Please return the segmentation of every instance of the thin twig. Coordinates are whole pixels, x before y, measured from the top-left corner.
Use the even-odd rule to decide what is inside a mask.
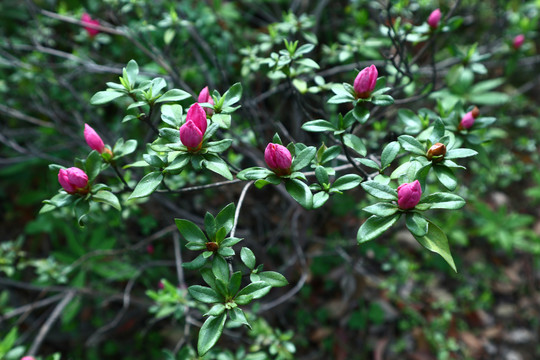
[[[54,323],[60,315],[65,307],[68,305],[75,295],[77,291],[71,290],[66,293],[63,299],[55,308],[51,314],[40,329],[37,336],[29,349],[28,354],[32,356],[37,353],[43,341]]]
[[[233,227],[231,231],[231,237],[234,237],[236,230],[237,225],[243,201],[247,192],[248,188],[255,182],[253,181],[249,181],[244,187],[241,193],[238,203],[236,207],[236,211],[235,211]]]

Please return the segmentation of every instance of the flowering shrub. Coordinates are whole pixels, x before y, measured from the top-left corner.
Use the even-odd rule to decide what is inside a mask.
[[[315,260],[306,257],[302,249],[331,241],[325,226],[342,240],[358,245],[338,253],[351,269],[358,269],[351,257],[366,258],[369,245],[386,249],[395,233],[428,250],[425,255],[415,248],[415,254],[431,262],[441,258],[449,272],[459,272],[461,263],[452,256],[457,230],[439,217],[458,218],[471,194],[467,187],[488,160],[489,142],[498,136],[493,107],[508,102],[509,96],[499,90],[502,79],[486,79],[488,54],[482,46],[465,42],[446,47],[446,37],[459,38],[465,24],[459,7],[432,10],[403,4],[381,8],[373,3],[365,6],[382,15],[378,23],[354,1],[348,5],[358,26],[340,27],[337,34],[316,31],[322,12],[297,16],[292,11],[258,31],[251,28],[261,14],[254,8],[248,20],[239,16],[242,6],[233,3],[193,3],[193,16],[179,3],[165,10],[125,1],[117,16],[69,16],[42,10],[43,15],[85,29],[86,50],[116,56],[109,63],[124,63],[110,72],[121,74],[116,82],[101,79],[89,81],[92,94],[78,97],[78,106],[92,112],[92,120],[78,119],[72,125],[75,145],[68,162],[46,157],[58,181],[40,210],[40,215],[73,220],[88,233],[114,228],[139,232],[145,238],[106,242],[105,235],[88,242],[68,241],[77,254],[58,253],[70,265],[38,264],[42,279],[54,283],[73,282],[78,289],[100,277],[125,286],[121,307],[110,326],[117,327],[130,307],[130,291],[147,266],[174,266],[178,282],[157,271],[145,284],[149,311],[157,322],[167,318],[184,328],[180,341],[165,353],[167,359],[296,359],[292,335],[268,324],[263,313],[295,298],[302,304],[302,291]],[[523,35],[506,39],[497,56],[517,57],[528,48]],[[232,330],[251,346],[234,345],[235,354],[218,350]],[[147,13],[153,19],[128,25],[134,32],[119,25],[125,14]],[[262,245],[261,234],[273,234],[292,248],[276,256],[276,242]],[[106,324],[86,340],[89,348],[103,340],[110,328]],[[338,229],[332,219],[346,206],[351,209]],[[111,70],[89,62],[85,66],[95,72]],[[125,45],[110,45],[116,35],[137,49]],[[301,217],[315,225],[298,229]],[[174,240],[169,247],[160,242],[166,235]],[[74,291],[64,305],[76,303]],[[165,265],[158,257],[175,259]],[[290,269],[296,262],[301,275]],[[249,34],[240,34],[243,27],[250,28]],[[198,334],[192,344],[189,332]],[[235,54],[225,56],[235,44]],[[36,355],[39,343],[28,354]]]

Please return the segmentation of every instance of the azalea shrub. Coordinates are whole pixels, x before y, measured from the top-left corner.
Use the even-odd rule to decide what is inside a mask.
[[[531,2],[518,8],[498,4],[509,20],[496,46],[486,41],[488,16],[474,10],[483,4],[446,3],[435,9],[430,2],[387,1],[383,2],[354,1],[315,5],[284,2],[169,2],[121,1],[89,2],[86,10],[62,0],[54,6],[35,3],[28,7],[48,29],[49,45],[35,49],[56,57],[48,70],[52,79],[58,65],[100,75],[85,77],[82,85],[58,76],[62,96],[37,91],[41,102],[53,95],[70,104],[65,111],[79,114],[72,120],[52,117],[58,109],[35,106],[44,116],[29,122],[46,129],[45,136],[58,139],[60,149],[46,148],[43,158],[49,169],[45,197],[34,224],[50,223],[44,240],[55,245],[44,259],[35,260],[22,250],[24,239],[12,240],[0,254],[19,253],[0,267],[15,284],[23,283],[25,273],[39,276],[27,286],[61,290],[55,309],[41,328],[48,332],[61,315],[63,325],[76,329],[75,320],[85,318],[107,297],[120,290],[122,301],[103,318],[95,317],[84,348],[94,349],[89,358],[137,357],[136,352],[165,359],[293,359],[308,354],[305,336],[296,341],[294,334],[302,333],[303,321],[281,322],[269,311],[306,301],[309,277],[338,267],[306,256],[314,250],[336,254],[348,265],[340,289],[332,289],[352,302],[352,291],[346,290],[355,270],[368,279],[372,276],[361,262],[392,252],[397,257],[380,261],[399,278],[408,276],[396,263],[407,257],[391,245],[397,235],[416,245],[412,255],[425,260],[407,270],[415,272],[436,265],[446,276],[459,279],[462,260],[453,256],[455,246],[466,246],[453,223],[476,192],[486,192],[486,184],[477,183],[493,165],[493,144],[503,130],[505,115],[497,110],[512,100],[505,90],[505,80],[517,71],[521,60],[532,54],[537,6]],[[143,319],[148,325],[139,336],[146,337],[152,324],[161,323],[175,332],[165,340],[151,340],[151,349],[95,350],[114,331],[128,331]],[[21,342],[22,327],[14,326],[0,345],[0,355],[10,359],[53,359],[78,357],[81,351],[40,351],[43,338]],[[460,352],[457,344],[438,335],[449,323],[434,330],[424,323],[427,341],[439,358],[451,358]],[[343,346],[341,350],[320,349],[320,358],[363,358],[352,346]],[[368,312],[347,316],[352,331],[359,321],[381,322],[372,306]],[[399,305],[398,289],[389,281],[380,284]],[[405,351],[396,344],[391,358],[400,358]],[[515,19],[519,13],[531,20],[526,22]],[[65,39],[58,34],[65,28],[70,29]],[[8,106],[21,107],[16,98]],[[16,74],[28,74],[23,66]],[[95,295],[96,303],[84,299]]]

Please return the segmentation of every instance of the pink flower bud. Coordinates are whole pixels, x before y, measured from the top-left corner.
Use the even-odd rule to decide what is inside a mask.
[[[160,289],[164,289],[164,285],[162,281],[160,280],[158,284],[158,288]]]
[[[525,37],[523,34],[519,34],[521,35],[517,35],[513,40],[513,42],[512,44],[515,50],[519,49],[523,44],[525,39]]]
[[[154,252],[154,246],[152,244],[148,244],[150,245],[147,245],[146,250],[149,255],[152,255]]]
[[[82,170],[76,167],[72,167],[67,169],[60,169],[58,176],[58,180],[61,185],[65,191],[71,194],[78,193],[87,193],[88,191],[86,188],[88,184],[88,177],[86,173]]]
[[[207,125],[206,114],[203,108],[197,103],[194,103],[189,109],[186,116],[186,124],[190,119],[193,123],[200,131],[203,136],[207,128]]]
[[[213,99],[210,95],[209,90],[207,85],[200,93],[198,99],[198,103],[208,103],[212,105],[214,105],[214,103]],[[204,110],[208,116],[212,116],[213,114],[213,109],[205,107],[204,106]]]
[[[430,14],[427,21],[428,25],[432,28],[437,28],[439,24],[439,22],[441,18],[441,14],[440,9],[436,9]]]
[[[364,98],[362,99],[368,98],[371,94],[375,87],[378,74],[377,68],[373,65],[369,66],[371,67],[367,67],[360,71],[356,78],[355,78],[353,86],[355,91],[358,98]]]
[[[180,127],[180,139],[183,145],[185,145],[190,150],[199,150],[202,143],[203,135],[201,131],[192,120],[188,120],[185,124]]]
[[[462,130],[464,129],[468,129],[472,127],[475,121],[475,119],[472,112],[467,112],[463,117],[458,127],[458,129]]]
[[[35,360],[35,358],[31,356],[24,356],[24,357],[20,359],[22,360]]]
[[[290,174],[290,169],[292,162],[292,158],[291,154],[287,148],[279,144],[269,143],[265,150],[264,157],[267,164],[271,169],[275,171],[277,175],[285,175]]]
[[[95,25],[100,25],[100,21],[92,19],[90,15],[88,13],[84,13],[81,17],[81,21],[86,24]],[[91,27],[86,27],[85,25],[84,29],[86,30],[90,37],[94,37],[96,35],[100,32],[99,30]]]
[[[105,148],[105,147],[104,143],[100,137],[95,131],[94,129],[87,124],[85,124],[84,132],[84,136],[86,141],[90,148],[99,152],[100,154],[104,152]]]
[[[402,184],[397,188],[398,196],[398,204],[399,208],[405,210],[414,208],[420,200],[422,193],[421,185],[418,180],[413,181],[415,182]]]

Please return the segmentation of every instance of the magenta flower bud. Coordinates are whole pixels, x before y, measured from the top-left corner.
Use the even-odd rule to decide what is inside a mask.
[[[353,86],[355,91],[358,98],[364,98],[362,99],[368,98],[371,94],[375,87],[378,74],[377,68],[373,65],[369,66],[371,67],[367,67],[360,71],[356,78],[355,78]]]
[[[432,28],[437,28],[439,24],[439,22],[441,18],[441,14],[440,9],[436,9],[430,14],[427,21],[428,25]]]
[[[100,25],[100,21],[92,19],[90,15],[88,13],[84,13],[81,17],[81,21],[86,24],[93,25]],[[85,25],[84,29],[86,30],[90,37],[94,37],[96,35],[100,32],[99,30],[91,27],[86,27]]]
[[[146,250],[149,255],[152,255],[154,252],[154,246],[152,244],[148,244],[150,245],[147,245]]]
[[[212,105],[214,105],[214,101],[209,92],[208,86],[206,86],[200,93],[198,99],[198,103],[208,103]],[[208,116],[212,116],[213,114],[213,109],[205,107],[204,106],[204,110]]]
[[[35,360],[35,358],[31,356],[24,356],[24,357],[20,359],[22,360]]]
[[[513,40],[513,42],[512,44],[515,50],[519,49],[523,44],[525,39],[525,37],[523,34],[519,34],[521,35],[517,35]]]
[[[82,170],[76,167],[72,167],[67,169],[60,169],[58,176],[58,180],[61,185],[65,191],[71,194],[78,193],[87,193],[88,191],[86,188],[88,184],[88,177],[86,173]]]
[[[418,180],[413,181],[415,182],[402,184],[397,188],[398,196],[398,204],[399,208],[404,210],[413,209],[417,205],[420,200],[422,193],[421,185]]]
[[[164,289],[164,285],[162,281],[160,280],[158,284],[158,288],[160,289]]]
[[[291,154],[287,148],[279,144],[269,143],[265,150],[264,157],[268,167],[275,171],[277,175],[281,175],[279,176],[290,174],[290,169],[292,162],[292,158]]]
[[[186,124],[190,119],[193,123],[200,131],[203,136],[207,128],[207,125],[206,114],[203,108],[197,103],[194,103],[189,109],[186,116]]]
[[[180,139],[183,145],[185,145],[190,150],[199,150],[201,146],[203,137],[203,133],[196,125],[192,120],[188,120],[185,124],[180,127]]]
[[[100,136],[96,133],[94,129],[87,124],[85,124],[84,132],[84,136],[86,141],[90,148],[99,152],[100,154],[104,152],[105,148],[104,142],[102,140]]]
[[[472,127],[475,121],[475,119],[472,112],[467,112],[463,117],[458,127],[459,130],[468,129]]]

